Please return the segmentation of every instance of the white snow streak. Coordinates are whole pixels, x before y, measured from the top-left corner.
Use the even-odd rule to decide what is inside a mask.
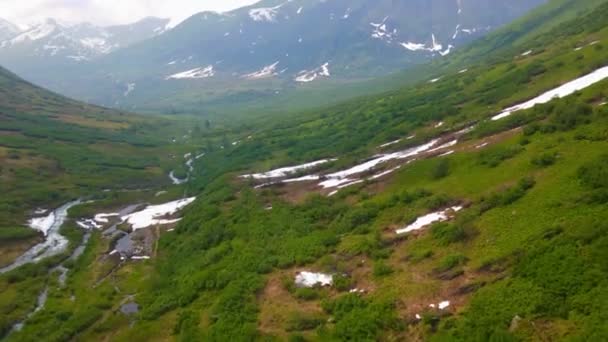
[[[133,230],[141,229],[155,225],[161,225],[175,223],[181,219],[163,219],[163,217],[173,215],[178,211],[189,205],[195,201],[196,197],[192,197],[184,199],[170,202],[158,205],[151,205],[140,211],[121,217],[121,220],[131,225]]]
[[[199,79],[211,77],[215,75],[214,69],[212,65],[205,67],[201,67],[174,74],[167,77],[166,80],[175,79]]]
[[[320,77],[328,77],[331,75],[329,69],[329,61],[318,68],[314,69],[310,71],[304,70],[299,73],[295,79],[296,82],[305,83],[311,82],[315,80]]]
[[[325,286],[329,286],[333,284],[333,276],[328,274],[307,272],[301,272],[295,276],[295,285],[302,287],[309,287],[307,288],[313,287],[317,285]]]
[[[456,206],[445,210],[432,213],[419,217],[415,222],[402,229],[396,230],[396,234],[403,234],[419,230],[437,222],[443,222],[449,220],[449,212],[458,212],[464,208],[460,206]]]
[[[493,117],[492,120],[495,121],[509,116],[513,113],[522,110],[529,109],[538,104],[543,104],[549,102],[554,99],[565,97],[590,86],[607,78],[608,78],[608,65],[589,74],[576,79],[556,88],[546,92],[537,97],[525,102],[508,108],[504,110],[499,114]]]
[[[265,179],[280,178],[288,176],[298,172],[299,171],[305,170],[327,163],[331,161],[335,161],[337,159],[324,159],[316,161],[299,165],[286,167],[273,170],[263,173],[243,175],[241,178]]]

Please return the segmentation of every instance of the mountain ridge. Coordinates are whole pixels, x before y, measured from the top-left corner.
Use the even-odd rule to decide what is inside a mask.
[[[228,102],[238,97],[248,98],[252,93],[269,100],[278,95],[313,87],[326,83],[339,87],[341,83],[357,82],[363,79],[383,75],[448,55],[457,48],[518,17],[546,0],[522,1],[455,0],[411,1],[384,0],[372,2],[364,0],[349,1],[292,0],[288,1],[264,1],[224,13],[202,12],[194,15],[165,33],[87,62],[73,64],[68,68],[34,71],[19,62],[6,64],[25,78],[72,97],[98,104],[133,110],[143,108],[147,111],[172,112],[218,102]],[[168,110],[162,102],[171,102],[174,109]]]

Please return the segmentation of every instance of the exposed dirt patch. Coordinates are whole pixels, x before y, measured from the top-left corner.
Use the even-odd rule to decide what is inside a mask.
[[[319,300],[307,301],[297,299],[285,288],[283,280],[285,277],[292,278],[297,274],[296,270],[275,272],[270,276],[263,291],[258,296],[258,302],[260,310],[258,328],[262,333],[285,338],[287,334],[290,316],[295,313],[324,316]]]
[[[105,120],[77,115],[62,114],[56,117],[56,119],[63,122],[77,125],[85,127],[115,130],[129,128],[130,124],[125,122],[121,122]]]

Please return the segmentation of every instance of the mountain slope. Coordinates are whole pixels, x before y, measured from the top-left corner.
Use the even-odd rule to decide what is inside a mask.
[[[74,25],[64,24],[52,19],[48,19],[18,34],[8,35],[0,40],[0,64],[4,65],[19,72],[26,70],[25,77],[37,79],[31,75],[44,74],[44,70],[51,68],[57,68],[58,72],[64,72],[75,65],[88,61],[129,46],[163,33],[169,20],[157,18],[147,18],[129,25],[101,27],[86,23]]]
[[[108,340],[261,341],[603,341],[608,339],[605,304],[608,291],[607,246],[608,152],[608,71],[608,1],[601,1],[578,12],[580,0],[556,0],[522,23],[531,25],[518,38],[523,44],[506,47],[465,69],[441,69],[431,79],[379,96],[371,96],[309,113],[235,125],[233,141],[224,136],[222,147],[199,145],[207,152],[184,195],[199,197],[174,229],[155,228],[141,231],[144,241],[161,236],[147,259],[120,261],[113,250],[117,244],[96,231],[84,255],[71,264],[64,286],[33,266],[0,277],[3,328],[28,314],[17,309],[25,300],[33,313],[21,331],[13,332],[6,340],[91,341]],[[595,83],[563,98],[540,97],[549,102],[492,121],[495,115],[598,70],[602,70]],[[119,211],[126,203],[90,203],[94,213]],[[45,307],[35,311],[36,295],[45,289],[40,283],[48,284]],[[493,37],[498,40],[519,27],[514,25]],[[548,14],[560,20],[537,20],[539,15]],[[568,4],[553,12],[555,4]]]
[[[236,103],[247,105],[253,100],[269,103],[286,93],[322,87],[324,83],[334,88],[353,81],[389,73],[449,54],[453,50],[520,16],[545,1],[435,0],[431,1],[307,0],[281,1],[270,0],[222,14],[205,12],[195,15],[177,27],[153,39],[68,70],[33,71],[23,66],[6,64],[20,75],[64,94],[98,104],[150,111],[185,112],[198,108],[198,112]]]
[[[152,117],[147,118],[81,103],[50,92],[26,82],[0,67],[0,165],[0,182],[3,193],[0,203],[0,245],[6,248],[0,259],[0,264],[4,265],[15,252],[10,246],[14,243],[22,243],[20,236],[31,242],[36,233],[23,225],[33,208],[57,204],[103,189],[125,188],[129,189],[170,182],[161,167],[168,159],[168,153],[172,148],[169,144],[172,124]],[[162,126],[163,134],[158,134]]]

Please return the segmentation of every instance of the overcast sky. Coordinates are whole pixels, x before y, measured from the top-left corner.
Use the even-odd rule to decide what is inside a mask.
[[[179,22],[196,13],[204,10],[225,11],[258,2],[260,0],[0,0],[0,17],[22,26],[50,17],[73,23],[85,21],[101,25],[121,24],[133,22],[147,16],[167,17],[173,19],[172,24]]]

